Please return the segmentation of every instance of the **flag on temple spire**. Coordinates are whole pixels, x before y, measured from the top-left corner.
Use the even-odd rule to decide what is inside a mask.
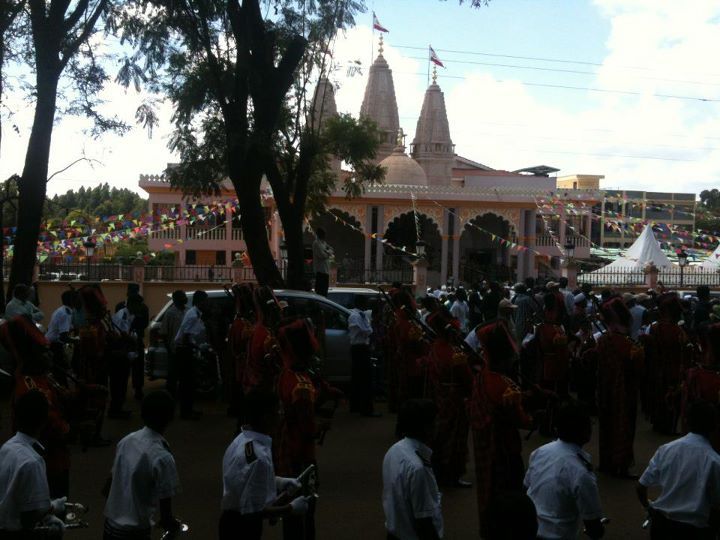
[[[384,27],[380,22],[375,13],[374,11],[373,14],[373,29],[378,30],[378,31],[387,33],[390,31]]]
[[[430,45],[429,48],[429,60],[436,65],[445,68],[444,64],[443,63],[438,56],[434,50]]]

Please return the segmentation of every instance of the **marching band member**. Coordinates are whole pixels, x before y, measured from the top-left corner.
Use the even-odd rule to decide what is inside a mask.
[[[646,352],[647,364],[645,381],[649,386],[647,390],[649,415],[655,431],[666,434],[674,434],[680,414],[680,391],[682,376],[689,362],[688,337],[683,327],[679,324],[683,313],[682,305],[676,293],[670,292],[658,296],[658,321],[651,326],[649,333],[643,340]]]
[[[167,531],[178,531],[179,523],[173,516],[171,499],[180,492],[180,484],[174,458],[163,435],[174,416],[175,402],[167,391],[153,391],[146,395],[142,403],[142,417],[145,427],[128,435],[118,443],[111,476],[106,486],[107,500],[104,513],[105,517],[104,540],[150,539],[153,516],[157,510],[160,515],[159,525]]]
[[[228,334],[228,352],[232,365],[232,383],[230,387],[230,400],[229,413],[233,416],[241,417],[243,397],[243,378],[247,363],[248,346],[254,330],[255,317],[252,287],[247,284],[233,286],[233,294],[235,301],[235,318],[231,324]]]
[[[69,392],[53,381],[50,372],[50,354],[47,348],[48,342],[36,326],[23,317],[15,317],[0,327],[0,340],[4,346],[19,355],[20,368],[16,381],[14,398],[16,402],[21,397],[31,391],[40,391],[45,397],[48,403],[48,421],[37,436],[44,449],[43,456],[45,461],[48,484],[51,498],[68,497],[69,491],[71,457],[67,439],[71,429],[64,411],[64,398],[69,396]]]
[[[282,362],[277,339],[278,328],[282,315],[282,311],[279,303],[272,290],[268,287],[257,287],[253,292],[256,320],[248,345],[247,360],[243,375],[243,392],[248,393],[254,389],[274,390]]]
[[[701,401],[713,404],[720,409],[720,322],[706,326],[705,333],[704,364],[688,369],[684,385],[683,408],[685,413],[692,404]],[[716,450],[720,451],[720,429],[713,434],[711,441]]]
[[[441,497],[432,467],[432,451],[429,446],[435,435],[435,421],[437,409],[432,401],[411,399],[402,403],[398,417],[397,435],[403,438],[389,449],[383,460],[383,494],[382,499],[388,540],[437,540],[443,538],[443,519],[441,507]]]
[[[201,416],[201,412],[193,410],[195,386],[194,357],[195,349],[207,343],[207,335],[206,328],[203,318],[209,307],[207,292],[199,290],[193,294],[193,307],[186,311],[179,329],[175,337],[176,356],[178,379],[178,396],[181,418],[185,420],[196,420]]]
[[[601,520],[603,516],[596,478],[592,471],[591,456],[581,448],[591,440],[592,424],[589,414],[581,404],[565,402],[556,409],[557,440],[541,447],[531,454],[524,484],[536,508],[539,526],[537,533],[540,539],[572,540],[578,537],[580,521],[584,522],[586,534],[593,539],[603,538],[604,528]]]
[[[281,327],[278,332],[278,340],[282,348],[283,368],[278,379],[277,390],[284,413],[280,428],[279,447],[276,470],[284,477],[298,477],[308,466],[316,464],[315,453],[315,442],[321,430],[315,419],[315,411],[320,392],[314,381],[310,369],[313,357],[319,346],[312,330],[306,320],[297,320]],[[311,499],[307,513],[303,516],[291,516],[284,519],[283,536],[285,540],[293,539],[310,540],[315,539],[315,502]]]
[[[187,310],[188,297],[184,290],[175,290],[172,294],[172,304],[166,311],[163,317],[159,333],[163,339],[168,355],[168,366],[167,389],[175,399],[177,395],[178,373],[175,338],[179,330]]]
[[[310,498],[303,496],[292,498],[290,492],[299,489],[300,485],[295,479],[275,476],[272,454],[272,436],[277,430],[279,401],[274,393],[261,390],[254,390],[244,397],[244,413],[246,422],[241,431],[226,450],[223,460],[223,493],[221,506],[222,510],[219,527],[219,540],[256,540],[262,538],[263,520],[304,514],[308,509]]]
[[[13,297],[8,303],[4,312],[4,318],[9,319],[16,316],[22,316],[26,317],[31,321],[36,323],[43,320],[44,314],[30,300],[31,289],[26,284],[18,283],[13,290]]]
[[[471,483],[462,479],[466,471],[468,451],[469,420],[465,401],[470,397],[473,381],[467,356],[457,344],[457,340],[461,339],[456,321],[444,310],[437,310],[428,317],[428,323],[437,335],[430,348],[428,367],[428,376],[432,390],[432,397],[438,407],[437,420],[437,433],[433,441],[433,468],[440,484],[462,487],[471,487]]]
[[[48,419],[48,404],[44,394],[35,389],[19,397],[15,404],[15,420],[17,433],[0,448],[0,540],[22,540],[29,537],[32,529],[41,522],[61,535],[64,525],[54,514],[64,512],[64,499],[51,500],[47,481],[45,461],[42,456],[44,449],[38,439]]]
[[[73,329],[73,322],[74,308],[77,302],[77,292],[71,289],[63,292],[61,296],[62,305],[54,311],[49,322],[46,337],[49,342],[53,357],[53,364],[65,370],[69,368],[65,359],[64,345],[73,341],[70,334]],[[63,381],[63,376],[58,378]]]
[[[504,370],[516,353],[514,342],[503,322],[499,321],[477,329],[486,364],[482,367],[476,366],[471,397],[468,403],[469,417],[472,430],[477,488],[477,502],[482,534],[488,502],[497,494],[507,491],[521,491],[524,472],[520,434],[517,429],[531,426],[532,420],[523,408],[523,395],[518,386],[504,374]]]
[[[706,402],[695,402],[688,409],[687,422],[690,433],[683,437],[660,447],[652,458],[637,485],[637,493],[642,506],[647,509],[650,520],[650,540],[710,540],[717,537],[720,512],[720,457],[710,444],[710,438],[718,429],[718,412],[716,407]],[[662,490],[660,496],[651,503],[648,499],[648,487],[659,486]]]
[[[396,345],[394,363],[397,371],[398,385],[398,403],[402,404],[406,399],[419,398],[424,395],[425,378],[420,359],[426,356],[428,349],[427,343],[424,339],[423,331],[414,320],[414,315],[417,311],[417,306],[411,294],[405,290],[399,290],[392,298],[395,305],[395,323],[393,328],[394,340]]]
[[[632,326],[632,315],[621,298],[615,297],[603,303],[599,308],[607,331],[598,338],[595,350],[588,354],[594,354],[598,368],[599,467],[600,471],[626,478],[635,459],[633,450],[637,412],[638,392],[643,369],[644,352],[630,337]]]

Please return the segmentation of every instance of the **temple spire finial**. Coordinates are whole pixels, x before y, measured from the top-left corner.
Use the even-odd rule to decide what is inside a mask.
[[[379,40],[378,54],[381,55],[383,54],[384,50],[383,46],[384,44],[384,40],[383,35],[384,34],[380,33]]]
[[[433,85],[437,84],[437,66],[435,65],[433,65],[432,79],[432,83]]]

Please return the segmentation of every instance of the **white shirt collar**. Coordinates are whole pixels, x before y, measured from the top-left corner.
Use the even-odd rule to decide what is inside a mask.
[[[431,459],[433,453],[431,448],[426,445],[420,441],[416,439],[408,437],[404,437],[404,441],[424,459],[428,461]]]
[[[145,425],[140,431],[142,437],[147,439],[154,440],[158,440],[166,444],[168,443],[161,434]]]
[[[268,435],[258,432],[248,428],[248,426],[242,426],[242,432],[248,439],[252,440],[257,441],[265,446],[270,447],[272,443],[272,438]]]
[[[40,447],[44,452],[45,447],[36,439],[25,433],[18,431],[15,436],[16,440],[21,443],[26,445],[32,447],[36,445]]]
[[[702,446],[711,447],[709,440],[705,436],[693,432],[689,432],[684,438],[689,442]]]

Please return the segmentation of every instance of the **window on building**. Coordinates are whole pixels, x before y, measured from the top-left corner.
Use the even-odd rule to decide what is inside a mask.
[[[186,251],[185,260],[185,264],[188,265],[193,265],[197,264],[197,254],[195,250],[188,250]]]

